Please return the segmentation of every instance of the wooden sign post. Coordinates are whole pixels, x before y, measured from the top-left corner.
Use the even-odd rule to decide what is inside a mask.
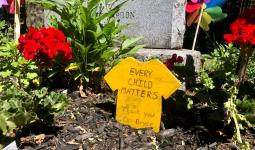
[[[14,5],[15,3],[15,8],[14,21],[15,25],[14,30],[14,39],[18,41],[18,39],[20,36],[20,0],[15,0],[14,3],[15,1]]]
[[[112,90],[118,90],[117,102],[116,119],[121,123],[136,128],[147,128],[151,127],[155,132],[159,132],[161,116],[162,106],[162,96],[166,99],[174,92],[179,88],[181,84],[169,70],[158,60],[151,60],[147,62],[141,62],[133,58],[129,57],[123,60],[108,73],[105,77],[106,82],[107,82]]]

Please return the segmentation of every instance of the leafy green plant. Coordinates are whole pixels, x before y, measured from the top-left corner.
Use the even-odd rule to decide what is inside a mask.
[[[3,44],[8,42],[13,36],[13,31],[12,33],[13,29],[11,27],[7,26],[6,22],[3,20],[1,20],[0,23],[0,45],[4,45]]]
[[[244,91],[238,91],[240,90],[244,90],[243,88],[237,89],[237,85],[238,79],[236,65],[237,67],[238,58],[240,49],[234,47],[230,44],[231,45],[220,45],[210,54],[204,55],[204,62],[201,70],[198,75],[199,79],[199,83],[194,87],[195,91],[195,98],[200,100],[198,102],[203,102],[216,109],[224,109],[225,115],[225,120],[229,125],[232,121],[235,130],[233,138],[234,143],[239,144],[242,149],[250,149],[249,143],[243,140],[241,136],[241,130],[245,130],[247,127],[251,127],[253,125],[249,122],[252,121],[252,114],[254,114],[254,103],[252,100],[252,95]],[[251,81],[249,88],[254,86]],[[246,88],[247,91],[247,85]]]
[[[241,100],[237,99],[236,102],[236,106],[240,113],[242,113],[253,126],[255,126],[255,99],[250,97],[246,95],[245,95],[243,99]]]
[[[42,121],[47,122],[52,120],[52,117],[64,110],[64,108],[69,104],[69,99],[64,95],[60,93],[50,92],[47,91],[47,88],[43,88],[38,90],[30,90],[33,88],[30,83],[39,84],[39,78],[37,74],[38,69],[34,63],[30,61],[25,60],[21,54],[17,49],[17,43],[12,38],[12,29],[6,29],[5,22],[1,21],[0,24],[0,29],[5,32],[0,32],[0,98],[0,131],[3,135],[8,136],[14,136],[17,131],[24,126],[35,121]],[[34,87],[39,88],[37,86]]]
[[[70,72],[73,78],[86,86],[90,86],[96,88],[100,88],[101,81],[106,71],[105,68],[110,67],[118,62],[124,56],[135,52],[144,45],[135,45],[137,41],[141,39],[140,37],[136,38],[127,38],[123,36],[120,36],[120,32],[126,27],[121,25],[114,19],[114,16],[125,2],[121,3],[117,0],[88,0],[85,5],[83,0],[67,0],[64,2],[57,2],[53,0],[43,0],[41,1],[32,1],[32,2],[41,4],[45,8],[55,12],[59,16],[60,20],[56,19],[53,19],[52,25],[54,25],[64,32],[65,35],[68,36],[72,44],[73,54],[73,62],[66,69],[66,71]]]
[[[200,71],[197,75],[197,79],[198,83],[192,86],[192,90],[194,90],[196,99],[198,99],[200,103],[201,102],[206,103],[213,107],[220,108],[220,110],[223,106],[223,104],[227,99],[226,94],[222,86],[226,83],[233,85],[233,80],[237,79],[235,73],[235,65],[237,64],[238,56],[238,49],[234,47],[231,45],[218,45],[218,48],[213,51],[212,53],[203,55],[203,63],[202,67]]]
[[[199,90],[205,90],[206,91],[211,90],[215,88],[214,83],[212,78],[210,77],[209,76],[207,72],[203,70],[201,70],[200,73],[200,79],[199,77],[201,84],[202,82],[203,86],[202,89]]]
[[[242,145],[242,149],[245,150],[250,150],[250,148],[249,143],[242,139],[241,135],[240,130],[244,129],[241,123],[242,122],[249,126],[251,126],[251,124],[247,121],[246,117],[238,112],[236,104],[236,101],[239,101],[237,97],[238,91],[238,90],[235,86],[231,86],[227,88],[228,97],[229,97],[227,102],[224,103],[224,107],[227,112],[226,120],[229,125],[231,121],[234,121],[235,129],[235,133],[233,137],[234,142],[237,142]]]
[[[3,135],[10,136],[14,136],[16,131],[17,131],[27,124],[37,121],[41,121],[46,122],[52,121],[52,118],[59,113],[63,111],[65,107],[69,104],[69,99],[64,94],[53,92],[48,92],[46,87],[38,90],[34,90],[27,92],[22,89],[17,89],[16,87],[12,87],[1,92],[0,97],[0,131],[2,131]]]
[[[237,48],[230,44],[231,45],[218,45],[218,49],[217,47],[212,53],[208,55],[208,54],[203,55],[204,62],[203,67],[204,70],[210,74],[212,78],[223,80],[220,82],[223,84],[227,82],[230,82],[235,74],[238,60],[239,53],[240,49]]]
[[[253,21],[251,21],[255,19],[253,15],[252,17],[250,14],[255,12],[253,11],[248,10],[242,14],[230,25],[230,29],[231,33],[229,34],[224,34],[224,38],[227,44],[228,43],[233,43],[238,46],[241,47],[237,69],[238,70],[239,80],[237,85],[239,89],[242,82],[243,81],[245,81],[247,77],[246,73],[250,58],[253,54],[255,49],[254,50],[255,42],[255,25]]]
[[[37,69],[36,65],[32,62],[30,61],[26,61],[16,48],[18,43],[14,41],[11,37],[13,30],[10,28],[8,29],[7,29],[5,33],[0,32],[0,84],[0,91],[4,88],[8,88],[11,86],[15,86],[19,88],[28,88],[31,83],[34,83],[34,85],[38,85],[39,83],[39,78],[37,74]],[[0,21],[0,29],[2,29],[6,28],[6,24],[3,20],[1,23]]]

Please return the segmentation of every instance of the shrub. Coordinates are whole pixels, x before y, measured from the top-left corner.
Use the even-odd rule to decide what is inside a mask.
[[[11,37],[13,36],[12,32],[14,31],[10,28],[7,28],[4,21],[3,21],[1,22],[0,23],[0,29],[2,30],[6,29],[4,33],[0,32],[0,76],[0,91],[4,88],[8,89],[11,86],[15,86],[18,88],[29,88],[29,85],[33,84],[34,85],[39,85],[39,78],[37,73],[37,69],[36,65],[32,62],[30,61],[26,61],[16,48],[17,46],[17,42],[15,42]]]
[[[240,131],[248,127],[251,127],[254,120],[254,112],[254,104],[251,93],[245,92],[242,86],[239,90],[236,86],[237,81],[238,83],[238,78],[236,74],[236,68],[238,61],[238,57],[240,53],[240,49],[235,47],[231,44],[229,45],[220,45],[211,54],[207,55],[203,55],[204,61],[201,71],[198,76],[200,83],[193,87],[195,89],[195,93],[193,99],[207,104],[215,109],[224,111],[225,113],[224,120],[226,124],[230,124],[234,125],[234,131],[233,141],[238,143],[242,145],[245,149],[249,149],[249,143],[242,139]],[[246,86],[245,89],[249,91],[251,87]],[[255,83],[249,82],[250,85]],[[221,119],[220,117],[215,119]]]
[[[69,98],[64,95],[60,93],[50,92],[47,91],[47,88],[39,88],[39,77],[37,73],[38,69],[34,62],[25,60],[21,53],[17,49],[17,43],[11,38],[12,34],[11,35],[12,30],[10,29],[3,33],[0,31],[0,86],[0,133],[1,133],[7,136],[14,136],[16,132],[24,126],[35,121],[43,121],[45,122],[52,121],[53,116],[57,115],[58,113],[62,112],[69,102]],[[0,22],[0,29],[6,28],[5,22]],[[38,86],[31,86],[36,85]]]
[[[54,116],[63,111],[68,104],[69,100],[66,96],[60,93],[52,92],[48,92],[46,87],[39,90],[34,90],[27,92],[22,89],[17,89],[14,87],[12,87],[1,92],[0,97],[0,131],[2,131],[3,135],[10,136],[14,136],[16,132],[24,126],[33,122],[38,121],[46,122],[51,123]]]

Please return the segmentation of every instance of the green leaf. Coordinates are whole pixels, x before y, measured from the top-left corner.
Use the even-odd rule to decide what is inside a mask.
[[[188,102],[187,107],[189,111],[193,106],[194,103],[192,99],[190,98],[187,99]]]
[[[68,65],[65,69],[66,72],[73,70],[77,70],[81,67],[82,63],[70,63],[69,66]]]
[[[133,45],[137,42],[143,38],[144,37],[135,37],[137,38],[132,38],[125,40],[121,46],[122,49],[125,49]]]
[[[1,111],[0,114],[0,129],[3,133],[4,136],[7,132],[7,126],[6,122],[5,117],[2,116]]]
[[[88,3],[88,10],[91,11],[93,9],[95,9],[95,6],[96,8],[101,0],[89,0]]]
[[[88,47],[86,47],[79,42],[80,41],[75,41],[75,45],[78,47],[83,58],[87,56],[88,51],[91,46],[90,44]]]
[[[21,126],[20,127],[25,125],[29,123],[33,120],[32,115],[30,113],[26,111],[21,111],[21,110],[17,112],[16,113],[14,116],[10,117],[10,120],[14,122],[17,126]]]
[[[126,53],[130,55],[131,54],[133,54],[137,52],[137,51],[145,47],[145,45],[138,45],[136,46],[129,50],[130,51]]]
[[[51,78],[52,77],[56,74],[57,74],[58,71],[57,70],[53,70],[49,72],[47,76],[47,78]]]
[[[17,63],[19,62],[12,62],[11,65],[16,68],[16,66],[17,68],[19,64]]]
[[[26,74],[27,78],[31,80],[36,78],[37,76],[38,78],[38,74],[36,73],[28,73]]]
[[[113,57],[116,52],[117,51],[115,51],[108,51],[106,52],[105,52],[101,55],[101,59],[105,59],[106,60],[112,57],[112,55]]]
[[[115,20],[113,20],[105,24],[103,28],[103,32],[105,35],[106,36],[113,36],[110,34],[112,34],[115,29],[116,31],[115,27],[116,29],[115,24]]]
[[[0,51],[0,56],[3,57],[10,57],[11,55],[11,53],[10,52],[6,52]],[[1,50],[1,46],[0,48]]]
[[[40,89],[42,90],[33,91],[34,95],[38,97],[38,98],[42,98],[46,96],[48,92],[48,89],[44,87],[45,88]]]
[[[17,125],[12,121],[6,121],[6,125],[8,126],[8,129],[12,134],[14,130],[15,129],[17,128]]]
[[[1,72],[0,71],[0,76],[2,76],[4,78],[8,77],[13,73],[9,70]]]
[[[40,85],[40,80],[39,79],[35,79],[31,81],[33,82],[32,83],[38,86]]]
[[[24,86],[24,87],[28,87],[29,85],[29,80],[27,79],[22,79],[20,80],[21,82]]]
[[[90,79],[88,78],[90,77],[84,76],[85,81],[88,83]]]
[[[29,64],[28,67],[30,70],[35,70],[39,68],[33,63],[34,64]]]
[[[76,74],[75,72],[73,76],[74,80],[78,80],[82,75],[82,73],[78,72],[76,72]]]
[[[95,24],[97,24],[101,22],[103,20],[107,18],[110,18],[114,16],[120,9],[127,1],[125,1],[121,3],[115,7],[110,11],[100,16],[95,20]]]

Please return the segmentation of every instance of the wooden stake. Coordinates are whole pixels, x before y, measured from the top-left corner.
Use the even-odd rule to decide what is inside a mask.
[[[203,7],[204,3],[203,5],[202,3],[199,16],[199,20],[198,21],[196,30],[195,35],[193,42],[192,49],[193,51],[195,48],[196,43],[197,39],[197,36],[198,34],[201,21],[203,12]]]
[[[14,19],[14,26],[15,24],[14,31],[14,39],[17,40],[18,40],[18,39],[20,36],[20,0],[15,0],[15,4],[14,2],[15,6],[15,10]]]

